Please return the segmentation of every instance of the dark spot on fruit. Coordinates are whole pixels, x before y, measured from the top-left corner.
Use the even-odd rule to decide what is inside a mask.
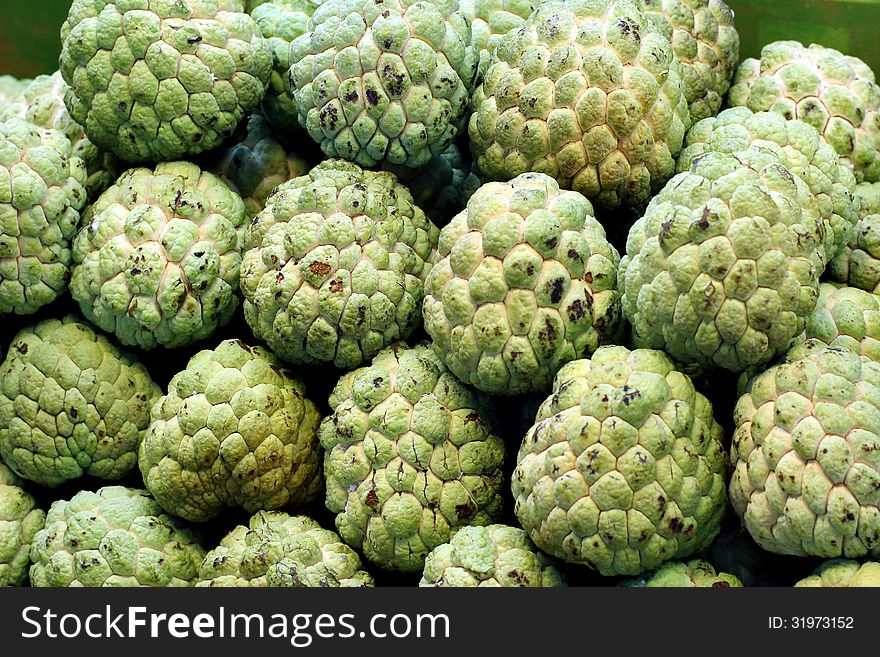
[[[470,505],[466,504],[456,505],[456,513],[459,520],[464,520],[472,516],[474,512],[474,508]]]
[[[564,279],[556,279],[553,281],[547,284],[550,289],[550,299],[552,303],[559,303],[562,297],[564,290]]]
[[[344,288],[343,283],[341,280],[336,279],[336,280],[331,281],[329,288],[332,293],[338,293],[342,292]]]
[[[348,102],[354,102],[358,100],[358,95],[356,91],[350,91],[343,96],[344,100]]]
[[[684,526],[680,519],[676,518],[671,518],[669,521],[669,529],[674,533],[679,533],[683,530]]]
[[[318,276],[323,276],[327,275],[331,271],[331,267],[325,263],[316,261],[309,264],[308,268],[311,273]]]
[[[379,96],[377,92],[371,88],[366,91],[366,97],[368,102],[372,105],[377,105],[379,101]]]
[[[367,494],[365,498],[365,504],[371,509],[375,512],[379,504],[379,499],[377,494],[375,490],[371,489]]]

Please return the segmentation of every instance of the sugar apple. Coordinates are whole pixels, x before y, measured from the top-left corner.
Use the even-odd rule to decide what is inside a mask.
[[[828,270],[829,278],[835,281],[848,284],[872,292],[880,292],[880,183],[860,183],[855,189],[854,195],[859,213],[859,219],[854,229],[849,242],[830,263]]]
[[[486,526],[466,526],[457,530],[450,541],[433,549],[427,557],[419,587],[559,587],[565,585],[565,580],[553,565],[551,560],[537,549],[524,531],[518,528],[498,524]]]
[[[308,22],[308,32],[292,41],[290,80],[300,123],[328,156],[342,158],[370,168],[384,162],[413,167],[421,166],[444,151],[465,126],[469,99],[476,76],[477,52],[471,41],[470,25],[459,9],[458,0],[323,0]]]
[[[755,541],[769,552],[799,556],[848,557],[880,556],[880,365],[847,348],[827,345],[813,338],[791,349],[782,363],[773,366],[753,378],[735,406],[734,419],[736,427],[730,454],[734,467],[729,489],[731,502]]]
[[[654,572],[632,580],[625,581],[620,585],[625,587],[668,588],[742,588],[743,584],[738,578],[730,574],[716,571],[710,563],[697,559],[686,562],[667,562]]]
[[[70,244],[80,222],[80,213],[86,202],[86,170],[83,161],[73,154],[70,142],[60,131],[38,127],[15,117],[0,123],[0,315],[14,313],[21,315],[31,314],[53,301],[67,289],[70,274],[71,254]]]
[[[711,152],[694,161],[691,172],[678,174],[650,203],[644,216],[631,228],[618,279],[623,293],[622,306],[633,327],[633,339],[636,346],[665,349],[675,360],[707,369],[720,368],[735,372],[768,362],[784,353],[804,329],[807,316],[817,303],[819,276],[825,265],[824,226],[819,218],[817,201],[804,182],[780,164],[771,151],[753,145],[748,150],[733,154]]]
[[[12,470],[0,461],[0,587],[21,586],[27,582],[30,546],[37,532],[44,528],[45,512],[38,507],[35,499],[23,488],[24,482],[16,476]]]
[[[637,0],[647,22],[669,40],[676,56],[682,63],[682,77],[685,97],[688,103],[691,117],[694,122],[716,115],[729,88],[739,60],[740,39],[734,24],[734,12],[721,0]]]
[[[494,433],[480,400],[445,368],[430,346],[396,344],[378,354],[369,365],[344,375],[331,393],[330,404],[333,413],[321,422],[320,439],[325,450],[324,471],[327,482],[326,507],[336,515],[336,526],[344,541],[382,568],[404,571],[421,571],[429,551],[449,541],[455,528],[465,525],[487,525],[499,519],[502,508],[504,442]]]
[[[430,220],[439,226],[446,224],[454,215],[463,210],[469,199],[482,183],[471,162],[465,158],[457,145],[453,142],[444,152],[433,158],[424,167],[412,168],[385,163],[382,169],[393,172],[402,184],[408,188],[412,195],[414,203],[423,210]]]
[[[706,119],[696,124],[688,133],[678,161],[678,172],[689,171],[695,159],[708,152],[736,153],[754,145],[769,149],[779,156],[780,163],[807,183],[811,191],[817,198],[822,219],[826,226],[826,257],[829,261],[849,243],[860,214],[854,196],[856,184],[852,171],[841,162],[833,148],[825,142],[813,127],[799,120],[789,120],[774,112],[754,112],[744,107],[736,107],[724,111],[716,117]]]
[[[745,106],[754,111],[771,110],[791,119],[799,119],[814,126],[834,148],[844,162],[853,169],[858,182],[880,180],[880,89],[870,68],[859,59],[816,44],[807,47],[796,41],[779,41],[763,46],[760,59],[745,59],[734,77],[728,100],[730,106]]]
[[[880,563],[873,561],[861,563],[852,560],[838,559],[833,559],[825,562],[810,576],[797,582],[794,587],[880,587]]]
[[[322,0],[272,0],[252,8],[249,12],[264,38],[273,55],[273,66],[268,88],[262,103],[263,114],[275,128],[284,133],[300,135],[303,131],[299,123],[297,107],[294,102],[290,82],[290,45],[294,39],[306,33],[308,20]]]
[[[425,283],[424,326],[434,342],[434,348],[451,371],[463,381],[489,394],[512,395],[549,389],[556,371],[567,362],[591,354],[599,345],[619,338],[622,326],[616,276],[619,254],[607,240],[603,227],[595,220],[590,202],[579,193],[561,190],[555,180],[542,173],[525,173],[506,183],[493,182],[482,186],[469,200],[467,208],[442,229],[435,263]]]
[[[185,346],[210,336],[216,329],[230,321],[236,308],[243,233],[246,223],[244,201],[221,180],[190,162],[159,163],[154,169],[138,168],[127,171],[84,213],[83,226],[73,242],[73,261],[70,290],[86,318],[107,332],[114,333],[123,344],[149,349],[160,345],[169,348]]]
[[[561,187],[578,191],[600,206],[636,205],[647,200],[674,174],[675,160],[691,122],[681,80],[681,66],[668,40],[649,26],[632,0],[559,0],[541,3],[521,29],[507,33],[500,41],[482,83],[474,94],[469,129],[471,148],[482,175],[489,180],[508,180],[528,171],[545,173],[557,179]]]
[[[244,12],[244,0],[74,0],[61,30],[62,50],[59,62],[61,74],[70,88],[64,100],[73,119],[84,127],[86,135],[97,147],[111,151],[124,160],[139,163],[178,159],[216,147],[232,134],[239,121],[259,106],[269,82],[273,57],[252,18]]]
[[[119,166],[117,159],[111,153],[101,150],[86,137],[82,127],[71,117],[65,106],[64,99],[68,88],[58,71],[50,75],[40,75],[24,87],[17,101],[8,105],[5,111],[0,107],[0,119],[7,119],[16,116],[40,127],[61,130],[70,141],[73,155],[81,159],[86,166],[87,176],[85,186],[89,200],[94,201],[117,177]]]
[[[200,564],[205,554],[195,535],[175,519],[163,514],[158,504],[142,490],[108,485],[95,491],[80,491],[68,500],[58,500],[52,504],[47,515],[45,527],[35,535],[31,548],[30,582],[33,587],[146,587],[189,586],[196,580]]]
[[[247,217],[252,218],[264,209],[269,196],[277,186],[293,178],[306,174],[311,167],[306,160],[275,137],[267,121],[260,114],[252,114],[247,121],[246,131],[242,139],[222,150],[210,169],[243,198]]]
[[[305,396],[305,386],[266,349],[249,346],[239,340],[224,340],[216,349],[199,351],[169,383],[168,394],[158,400],[151,410],[152,421],[140,448],[138,462],[146,487],[168,513],[193,521],[208,521],[229,506],[240,506],[250,512],[306,503],[316,498],[321,492],[321,459],[317,433],[320,415],[315,404]]]
[[[6,108],[14,102],[18,101],[24,89],[31,81],[30,79],[19,79],[10,75],[0,75],[0,115],[4,112]]]
[[[18,333],[10,346],[6,359],[0,367],[0,456],[20,476],[45,486],[56,486],[86,474],[109,480],[120,479],[136,467],[138,449],[150,421],[150,408],[162,393],[145,368],[130,354],[118,348],[108,338],[74,316],[67,316],[62,319],[47,319]]]
[[[366,171],[343,160],[325,160],[306,175],[280,185],[246,231],[241,277],[245,317],[256,337],[265,341],[278,356],[293,363],[331,363],[342,369],[357,367],[393,341],[408,337],[419,324],[426,276],[439,231],[414,204],[408,191],[391,173]]]
[[[538,0],[459,0],[460,11],[465,15],[471,24],[472,35],[471,39],[478,52],[478,67],[477,82],[482,81],[495,49],[503,36],[511,30],[521,28],[538,5]]]
[[[708,546],[718,533],[725,510],[726,453],[722,444],[723,430],[713,417],[712,405],[662,351],[608,346],[599,348],[590,359],[575,360],[562,368],[555,378],[552,394],[545,400],[522,443],[511,483],[517,518],[539,548],[560,559],[590,566],[604,575],[636,575],[656,568],[668,560],[685,558]]]
[[[855,288],[828,283],[821,283],[819,290],[819,299],[816,307],[807,319],[805,337],[818,339],[830,345],[848,348],[872,360],[880,362],[880,296]]]
[[[291,516],[286,513],[260,511],[251,517],[248,526],[239,525],[224,537],[219,546],[207,554],[201,565],[197,587],[372,587],[374,583],[372,575],[362,569],[360,557],[333,532],[322,528],[318,523],[304,516]]]

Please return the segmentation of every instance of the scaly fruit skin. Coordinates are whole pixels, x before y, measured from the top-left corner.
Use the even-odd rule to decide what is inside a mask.
[[[668,562],[655,571],[639,578],[623,582],[620,586],[631,587],[642,587],[651,588],[655,587],[672,588],[742,588],[743,584],[738,578],[727,573],[718,573],[710,563],[696,559],[686,562]]]
[[[829,264],[829,276],[832,280],[872,292],[880,292],[880,183],[860,183],[855,189],[854,195],[859,213],[859,220],[854,229],[849,242]]]
[[[73,243],[74,265],[69,286],[85,317],[107,332],[114,333],[123,344],[149,349],[159,346],[170,348],[187,346],[205,338],[229,321],[238,305],[237,296],[241,258],[241,238],[246,222],[244,201],[219,178],[186,161],[158,164],[154,170],[142,168],[128,170],[86,211],[82,228]]]
[[[732,154],[711,152],[694,161],[691,172],[678,174],[650,203],[644,216],[632,226],[618,276],[623,294],[623,310],[632,324],[635,346],[665,349],[676,360],[708,369],[723,368],[736,373],[770,361],[784,353],[804,329],[807,315],[816,307],[820,272],[825,268],[825,233],[815,197],[804,182],[783,166],[772,152],[753,144],[748,150]]]
[[[578,192],[560,190],[555,180],[543,174],[528,173],[505,183],[486,183],[470,198],[467,208],[441,230],[436,261],[425,283],[424,327],[433,340],[436,352],[459,379],[489,394],[511,395],[548,390],[558,369],[567,362],[589,355],[601,344],[617,339],[622,329],[620,300],[615,276],[620,257],[593,216],[591,203]]]
[[[118,174],[119,164],[115,156],[100,149],[86,137],[82,127],[72,119],[63,101],[68,88],[58,71],[50,75],[40,75],[24,87],[16,102],[10,104],[5,111],[0,106],[0,121],[16,116],[40,127],[60,130],[70,140],[73,155],[80,158],[86,166],[87,174],[85,186],[89,200],[93,201],[108,187],[112,184]]]
[[[273,127],[285,133],[301,136],[303,132],[298,120],[297,106],[294,102],[290,82],[290,44],[296,38],[306,33],[308,21],[322,0],[272,0],[251,8],[249,12],[273,54],[273,67],[267,91],[262,103],[262,111]]]
[[[746,59],[739,67],[730,90],[728,101],[731,106],[745,106],[754,111],[771,110],[789,119],[799,119],[814,126],[834,148],[843,161],[852,168],[858,182],[874,182],[880,180],[880,88],[875,82],[875,75],[866,64],[857,58],[844,55],[838,51],[814,44],[807,47],[796,41],[778,41],[763,47],[760,59]]]
[[[264,209],[269,196],[277,186],[291,179],[307,174],[311,167],[306,160],[287,148],[284,143],[276,139],[267,121],[260,114],[253,114],[247,120],[246,132],[243,139],[224,150],[217,161],[212,167],[214,173],[242,197],[245,207],[246,216],[251,219]]]
[[[44,528],[46,513],[37,507],[36,499],[23,489],[24,482],[8,467],[0,461],[0,587],[20,586],[27,582],[30,546],[37,532]]]
[[[449,541],[455,528],[465,525],[489,525],[501,515],[504,449],[504,441],[493,433],[479,399],[445,368],[431,348],[421,344],[410,349],[400,343],[380,352],[370,365],[344,375],[329,398],[333,413],[321,423],[320,440],[325,450],[324,471],[327,482],[326,507],[336,515],[336,526],[344,540],[382,568],[410,572],[422,570],[426,556],[434,548]]]
[[[32,80],[28,79],[18,79],[10,75],[0,75],[0,114],[2,114],[9,106],[18,101],[25,88]]]
[[[826,226],[826,258],[831,260],[849,244],[859,217],[859,209],[854,196],[856,184],[852,171],[840,161],[835,151],[811,125],[798,120],[789,120],[774,112],[754,112],[744,107],[734,107],[716,116],[697,123],[688,133],[678,161],[678,172],[689,171],[694,161],[707,152],[737,153],[753,145],[772,150],[779,158],[780,163],[805,182],[817,199],[821,216]]]
[[[880,587],[880,563],[871,561],[860,564],[856,561],[840,559],[833,559],[825,562],[811,575],[795,584],[796,587]]]
[[[752,378],[734,410],[735,430],[731,452],[734,471],[729,490],[731,502],[755,541],[769,552],[799,556],[848,557],[880,556],[880,365],[847,348],[829,346],[814,338],[791,349],[785,360]]]
[[[197,587],[371,587],[375,584],[372,575],[362,569],[360,557],[333,532],[322,528],[318,523],[304,516],[291,516],[284,512],[260,511],[251,517],[248,526],[239,525],[223,538],[219,546],[207,554],[201,565]]]
[[[81,159],[73,155],[69,140],[60,131],[38,127],[15,117],[0,123],[0,315],[14,313],[21,315],[31,314],[53,301],[67,289],[70,274],[71,254],[70,244],[80,222],[80,213],[86,202],[86,169]]]
[[[246,231],[241,277],[245,317],[256,337],[265,341],[278,356],[292,363],[330,363],[347,370],[366,362],[394,340],[407,338],[419,324],[426,276],[439,231],[412,202],[412,197],[392,173],[367,171],[342,160],[326,160],[305,175],[280,185]]]
[[[299,112],[299,120],[328,157],[339,157],[370,168],[385,162],[417,168],[443,152],[464,127],[477,67],[477,52],[471,41],[470,26],[454,0],[324,0],[309,20],[309,32],[293,40],[290,52],[292,93]]]
[[[245,13],[242,0],[74,0],[61,31],[62,51],[59,62],[61,74],[70,88],[64,100],[73,119],[84,127],[86,135],[95,145],[131,162],[142,163],[183,158],[219,146],[245,116],[260,106],[272,71],[272,54],[251,17]]]
[[[669,40],[676,56],[682,63],[682,77],[685,97],[688,103],[691,117],[694,122],[716,115],[729,88],[739,60],[740,38],[734,24],[734,12],[721,0],[639,0],[638,4],[644,13],[646,21]]]
[[[564,579],[554,566],[549,558],[538,550],[522,529],[503,525],[463,527],[456,531],[451,541],[435,548],[427,557],[419,587],[556,587],[565,586]]]
[[[151,379],[145,367],[87,324],[72,316],[61,319],[47,319],[18,333],[11,344],[5,361],[0,368],[0,456],[17,474],[40,485],[53,487],[86,474],[109,480],[120,479],[136,467],[138,448],[150,421],[150,408],[161,395],[161,390]]]
[[[150,426],[140,447],[138,461],[145,486],[167,512],[192,521],[206,521],[220,514],[228,506],[239,506],[250,512],[303,504],[316,498],[321,492],[321,457],[317,434],[320,414],[313,402],[305,396],[305,386],[268,351],[260,347],[251,347],[238,340],[226,340],[213,350],[201,350],[188,362],[187,367],[172,378],[168,391],[152,408]]]
[[[674,174],[676,156],[691,122],[681,82],[681,66],[665,37],[648,27],[640,10],[629,0],[563,0],[542,3],[520,30],[510,32],[501,39],[483,81],[474,94],[469,129],[472,153],[485,180],[508,180],[526,172],[542,172],[558,180],[561,187],[578,191],[601,207],[633,206],[645,201]]]
[[[656,568],[667,560],[685,558],[708,546],[718,533],[725,510],[726,454],[722,444],[723,430],[713,417],[711,404],[662,351],[607,346],[599,348],[590,359],[569,363],[557,374],[551,395],[545,400],[522,443],[512,481],[516,515],[539,549],[568,562],[588,565],[604,575],[636,575]]]
[[[471,24],[472,42],[478,51],[478,67],[477,82],[481,82],[489,65],[493,53],[503,36],[511,30],[521,28],[539,3],[535,0],[461,0],[459,4],[461,12],[466,16]]]
[[[829,283],[820,283],[819,299],[816,307],[807,320],[805,338],[817,338],[828,345],[848,348],[872,360],[880,362],[880,296],[855,288]]]
[[[175,519],[164,514],[159,506],[144,490],[108,485],[95,491],[80,491],[68,500],[58,500],[52,504],[47,515],[45,528],[37,533],[31,547],[30,581],[33,587],[176,587],[193,585],[206,550],[197,543],[197,537]]]
[[[444,152],[433,158],[424,167],[414,168],[384,164],[383,169],[394,173],[402,184],[408,188],[412,195],[414,203],[421,208],[432,222],[442,227],[455,215],[465,208],[469,199],[482,183],[468,158],[466,159],[457,145],[453,142]]]

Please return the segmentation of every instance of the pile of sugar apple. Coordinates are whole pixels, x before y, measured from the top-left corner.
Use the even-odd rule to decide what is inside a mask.
[[[721,0],[125,0],[74,0],[62,28],[59,70],[28,80],[0,76],[0,586],[155,586],[358,587],[394,584],[430,587],[612,585],[633,587],[880,586],[880,87],[863,61],[823,46],[781,40],[742,62],[733,11]]]

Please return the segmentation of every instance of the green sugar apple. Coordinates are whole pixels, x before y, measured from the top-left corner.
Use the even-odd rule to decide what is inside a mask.
[[[743,584],[736,576],[727,573],[717,572],[710,563],[697,559],[686,562],[667,562],[654,572],[635,579],[624,582],[621,586],[631,587],[694,588],[742,588]]]
[[[210,169],[243,198],[247,217],[252,218],[264,209],[269,196],[277,186],[289,180],[306,174],[311,167],[307,161],[274,136],[273,131],[264,117],[258,114],[253,114],[247,120],[245,133],[242,139],[222,150]]]
[[[44,526],[46,513],[38,507],[36,500],[23,488],[24,482],[7,466],[0,462],[0,587],[21,586],[27,582],[30,561],[29,552],[35,536]]]
[[[145,486],[167,512],[192,521],[206,521],[220,514],[226,507],[237,506],[251,512],[307,503],[318,497],[322,490],[321,457],[318,440],[319,410],[305,394],[305,386],[266,349],[249,346],[238,340],[225,340],[215,350],[202,350],[192,357],[185,368],[171,379],[167,394],[156,402],[151,411],[151,423],[140,447],[138,462]]]
[[[241,277],[245,317],[256,337],[265,341],[278,356],[292,363],[330,363],[347,370],[368,361],[392,341],[408,337],[419,326],[425,279],[439,231],[413,203],[410,193],[391,173],[367,171],[343,160],[326,160],[305,175],[280,185],[246,231]]]
[[[817,199],[822,220],[826,223],[826,258],[830,260],[847,247],[860,215],[854,195],[856,184],[852,171],[840,161],[835,151],[812,126],[799,120],[790,120],[774,112],[754,112],[744,107],[735,107],[697,123],[688,133],[678,161],[678,172],[689,171],[694,161],[707,152],[737,153],[753,145],[771,150],[779,156],[780,163],[805,182]]]
[[[859,289],[831,283],[820,283],[819,298],[816,307],[807,319],[805,337],[818,339],[829,345],[848,348],[872,360],[880,362],[880,296]]]
[[[385,162],[412,167],[421,166],[444,151],[465,126],[469,99],[476,77],[477,51],[471,41],[470,25],[454,0],[323,0],[309,21],[306,33],[292,41],[290,52],[290,79],[300,122],[328,157],[338,157],[369,168]]]
[[[150,423],[150,408],[162,394],[144,366],[89,325],[72,316],[61,319],[48,319],[20,331],[12,341],[6,359],[0,367],[0,456],[17,474],[40,485],[53,487],[86,474],[103,479],[114,480],[122,478],[136,467],[138,448]]]
[[[31,79],[19,79],[11,75],[0,75],[0,116],[12,104],[18,101],[25,88],[31,81]]]
[[[801,580],[793,586],[798,587],[880,587],[880,562],[872,561],[861,563],[852,560],[838,559],[833,559],[825,562],[811,575]]]
[[[511,30],[521,28],[540,2],[536,0],[460,0],[459,5],[461,11],[471,23],[472,41],[478,52],[478,69],[477,82],[482,81],[495,49],[505,34]]]
[[[814,126],[834,148],[844,163],[853,169],[858,182],[880,182],[880,89],[870,68],[858,58],[845,55],[836,50],[813,44],[807,47],[796,41],[777,41],[763,47],[760,59],[747,59],[742,62],[733,80],[728,99],[730,106],[745,106],[756,112],[766,110],[777,112],[789,119],[799,119]]]
[[[360,557],[333,532],[322,528],[318,523],[304,516],[293,516],[277,511],[260,511],[251,517],[248,526],[239,525],[224,537],[219,546],[207,554],[201,565],[196,587],[373,587],[373,576],[362,569]]]
[[[855,187],[854,195],[859,213],[859,219],[852,233],[849,243],[842,248],[838,254],[829,264],[828,275],[831,280],[872,292],[880,292],[880,183],[861,183]]]
[[[684,94],[688,104],[691,117],[694,122],[716,115],[729,88],[739,60],[740,38],[734,24],[734,12],[721,0],[638,0],[638,4],[645,16],[646,21],[668,39],[676,56],[682,63],[682,75]]]
[[[259,107],[270,79],[273,55],[252,18],[244,12],[244,0],[74,0],[61,31],[60,71],[69,88],[64,100],[71,115],[95,145],[131,162],[142,163],[178,159],[220,146],[245,116]]]
[[[725,490],[728,457],[722,444],[723,430],[713,417],[712,405],[662,351],[643,349],[631,350],[618,346],[600,347],[591,358],[570,362],[557,373],[551,395],[545,400],[521,445],[512,481],[516,517],[539,549],[568,562],[587,565],[605,575],[635,575],[655,569],[668,560],[685,558],[708,546],[718,533],[726,507]]]
[[[650,27],[632,0],[558,0],[542,3],[519,30],[508,32],[499,42],[481,85],[477,89],[472,100],[473,112],[468,126],[472,153],[485,180],[508,180],[526,172],[542,172],[556,179],[563,188],[578,191],[601,207],[632,206],[647,201],[675,172],[675,160],[691,122],[681,79],[681,66],[668,40]]]
[[[86,137],[82,127],[73,119],[67,110],[64,100],[68,87],[58,71],[52,74],[39,76],[25,86],[16,102],[9,104],[5,111],[0,106],[0,119],[16,116],[40,127],[56,129],[64,133],[71,143],[72,154],[82,160],[86,167],[87,175],[85,186],[89,200],[93,201],[108,187],[112,184],[118,173],[119,163],[111,153],[102,150]]]
[[[163,514],[158,504],[142,490],[108,485],[95,491],[80,491],[68,500],[58,500],[52,504],[47,514],[45,528],[36,533],[31,548],[30,582],[33,587],[168,587],[190,586],[196,581],[205,550],[198,544],[196,536],[175,519]]]
[[[231,319],[239,303],[237,296],[243,234],[246,222],[244,201],[216,176],[184,161],[158,164],[155,169],[139,168],[128,170],[85,212],[82,228],[73,242],[73,268],[69,287],[84,316],[103,330],[115,334],[121,343],[149,349],[159,346],[170,348],[186,346],[205,338]]]
[[[505,183],[485,183],[468,201],[467,208],[442,229],[435,263],[425,283],[424,322],[438,355],[456,376],[486,393],[512,395],[549,389],[556,371],[566,362],[591,354],[599,345],[619,338],[622,328],[620,304],[616,275],[619,256],[593,214],[591,203],[578,192],[561,190],[555,180],[542,173],[527,173]]]
[[[784,360],[752,378],[736,405],[734,414],[735,430],[731,451],[733,474],[729,488],[730,501],[755,541],[767,551],[786,555],[855,558],[880,555],[880,365],[845,347],[831,346],[813,338],[791,349]]]
[[[330,397],[331,414],[321,422],[320,439],[325,452],[326,507],[336,515],[336,526],[345,543],[362,551],[365,557],[383,568],[411,572],[421,571],[429,551],[449,541],[455,529],[464,525],[489,525],[500,517],[502,501],[504,442],[494,434],[480,400],[448,371],[430,347],[421,345],[410,348],[398,343],[378,354],[369,365],[343,375]]]
[[[427,557],[419,586],[424,587],[559,587],[565,585],[565,580],[553,565],[551,560],[537,549],[522,529],[496,524],[487,526],[465,526],[456,531],[450,542],[442,544],[431,551]]]
[[[819,217],[817,200],[803,181],[785,168],[771,151],[754,144],[748,150],[733,154],[710,152],[695,160],[689,172],[678,174],[650,203],[645,213],[631,228],[618,278],[623,295],[623,309],[632,326],[635,346],[664,349],[679,362],[709,369],[718,368],[739,372],[768,362],[783,354],[803,331],[808,314],[816,307],[819,277],[825,266],[825,226]]]
[[[262,111],[273,127],[284,133],[300,136],[303,132],[298,119],[298,110],[293,98],[290,82],[290,45],[294,39],[306,33],[308,21],[322,0],[271,0],[248,10],[273,54],[273,65],[268,88],[262,102]]]
[[[0,315],[14,313],[21,315],[32,314],[67,291],[72,255],[70,245],[80,223],[80,213],[86,202],[86,168],[82,160],[74,155],[68,138],[58,130],[41,128],[15,117],[0,123]]]

